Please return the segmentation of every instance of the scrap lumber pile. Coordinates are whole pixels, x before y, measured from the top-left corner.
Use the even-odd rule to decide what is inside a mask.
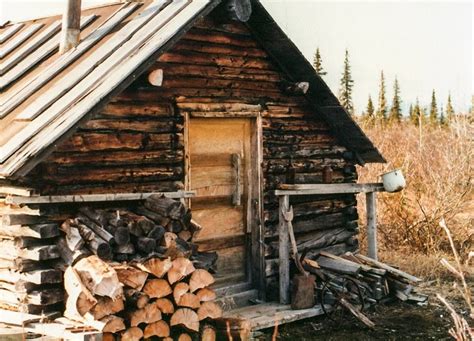
[[[206,269],[196,269],[188,258],[178,257],[174,259],[153,257],[138,262],[118,263],[107,263],[94,255],[82,259],[66,270],[64,279],[66,291],[68,295],[65,314],[67,318],[83,323],[105,333],[109,340],[120,334],[121,340],[138,340],[155,336],[169,340],[171,337],[181,340],[190,340],[195,336],[206,336],[208,340],[215,340],[215,331],[209,322],[222,316],[222,311],[219,305],[214,302],[216,294],[209,286],[215,282],[213,277]]]
[[[359,254],[353,254],[348,252],[343,255],[338,256],[325,252],[321,252],[315,260],[305,259],[303,262],[305,270],[317,275],[320,279],[322,277],[328,280],[336,280],[342,277],[348,278],[359,286],[365,304],[372,304],[395,298],[405,301],[418,303],[422,303],[426,301],[428,297],[416,292],[415,284],[421,282],[421,279],[388,265]]]
[[[12,208],[0,203],[0,247],[2,251],[0,257],[0,309],[5,309],[10,311],[33,314],[57,312],[61,310],[64,293],[62,282],[62,271],[54,269],[60,259],[59,249],[55,244],[55,239],[60,233],[57,223],[48,222],[28,210],[17,207]]]
[[[206,263],[207,267],[215,261],[215,254],[197,254],[197,246],[190,242],[193,236],[202,228],[191,219],[191,212],[179,201],[152,194],[144,203],[136,209],[137,213],[127,210],[116,210],[94,209],[87,207],[81,208],[75,218],[66,220],[60,227],[65,236],[58,241],[59,252],[68,266],[82,257],[93,254],[104,260],[127,261],[153,254],[168,257],[186,256]]]

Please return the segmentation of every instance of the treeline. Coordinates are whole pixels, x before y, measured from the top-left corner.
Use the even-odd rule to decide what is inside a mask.
[[[455,116],[455,112],[450,94],[448,95],[446,107],[439,106],[437,101],[435,89],[432,90],[431,102],[429,107],[423,107],[419,102],[418,97],[415,104],[410,104],[409,111],[407,116],[403,116],[402,103],[399,81],[396,77],[393,84],[393,96],[390,107],[387,100],[385,78],[382,70],[380,76],[378,99],[376,107],[369,93],[366,109],[360,114],[364,120],[375,122],[395,122],[408,121],[416,125],[422,124],[445,125],[449,123]],[[346,49],[345,54],[343,70],[340,81],[339,98],[340,103],[350,115],[355,115],[355,111],[352,96],[354,84],[354,80],[352,76],[348,50]],[[328,74],[323,67],[322,58],[318,47],[314,55],[313,64],[316,73],[321,77]],[[470,115],[473,116],[474,104],[470,111]]]

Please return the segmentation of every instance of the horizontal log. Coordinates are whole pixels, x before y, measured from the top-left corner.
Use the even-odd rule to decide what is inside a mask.
[[[183,124],[177,124],[171,120],[168,119],[161,121],[155,118],[152,120],[140,121],[135,118],[133,119],[118,119],[114,117],[110,119],[95,119],[87,121],[81,128],[81,131],[112,131],[116,132],[120,131],[121,134],[125,132],[137,132],[160,133],[171,133],[182,132],[183,128]]]
[[[257,48],[259,47],[255,39],[246,35],[224,32],[219,31],[212,29],[208,29],[193,27],[184,37],[184,39],[190,39],[198,41],[223,44],[227,45],[231,45],[243,47],[250,47]]]
[[[59,312],[63,310],[63,303],[58,303],[50,305],[40,305],[26,304],[22,303],[16,304],[5,302],[0,299],[0,308],[29,314],[41,314],[46,313]]]
[[[19,272],[6,269],[0,269],[0,281],[8,282],[13,283],[21,281],[28,283],[37,284],[50,284],[61,283],[63,279],[62,271],[53,269],[38,270],[26,272]]]
[[[154,99],[147,102],[142,102],[136,101],[132,104],[121,102],[117,100],[108,104],[97,117],[117,117],[134,119],[141,118],[173,118],[171,117],[178,118],[182,116],[177,112],[175,112],[173,105],[170,101],[161,103],[157,101],[156,96]]]
[[[0,240],[0,248],[2,251],[2,257],[5,259],[11,259],[20,258],[34,260],[44,260],[55,259],[60,257],[59,252],[57,246],[53,245],[49,245],[33,247],[25,248],[18,248],[15,244],[13,240]]]
[[[7,185],[0,184],[0,195],[12,195],[29,196],[36,195],[36,191],[34,189],[30,188],[17,186]]]
[[[50,223],[52,224],[43,224],[21,225],[12,225],[8,226],[0,225],[0,236],[20,237],[45,238],[51,238],[55,237],[59,235],[59,231],[58,224]]]
[[[247,47],[243,49],[239,46],[232,45],[219,43],[205,42],[199,40],[187,39],[186,38],[181,40],[173,47],[173,51],[195,51],[203,53],[219,54],[242,57],[248,57],[269,58],[268,54],[262,49],[257,48]]]
[[[42,223],[45,219],[44,217],[28,215],[20,214],[7,214],[9,215],[4,215],[0,217],[0,227],[5,226],[3,227],[18,225],[25,225]],[[12,197],[8,197],[5,201],[7,203],[11,203],[8,199]]]
[[[1,301],[8,303],[14,304],[18,304],[23,303],[23,304],[40,305],[48,305],[53,304],[64,301],[64,289],[60,288],[45,288],[40,290],[24,294],[22,293],[16,293],[8,290],[0,289],[0,293]]]
[[[47,261],[38,261],[18,258],[16,259],[8,259],[0,258],[0,269],[7,269],[16,270],[21,272],[25,272],[37,270],[43,270],[50,269],[56,266],[59,260]]]
[[[275,195],[302,195],[306,194],[311,195],[318,194],[329,194],[352,193],[362,193],[372,192],[385,191],[382,183],[360,183],[356,184],[348,183],[342,184],[318,184],[286,185],[281,185],[279,190],[275,191]]]

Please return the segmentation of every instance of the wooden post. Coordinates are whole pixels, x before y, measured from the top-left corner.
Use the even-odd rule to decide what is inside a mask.
[[[68,0],[67,3],[66,9],[63,15],[62,24],[61,38],[60,43],[60,53],[62,54],[73,48],[77,46],[79,42],[80,32],[81,3],[81,0]]]
[[[376,199],[375,192],[366,192],[366,202],[367,224],[367,228],[368,250],[368,256],[373,259],[377,261],[377,238],[376,215]]]
[[[290,304],[289,293],[289,289],[290,283],[289,272],[290,268],[289,259],[289,241],[288,228],[287,223],[284,217],[283,212],[287,212],[289,209],[289,195],[284,195],[279,197],[279,227],[278,231],[279,235],[279,295],[281,304]]]

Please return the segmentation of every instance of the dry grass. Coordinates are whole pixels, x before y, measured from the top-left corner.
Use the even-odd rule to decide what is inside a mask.
[[[395,168],[401,168],[407,181],[407,188],[398,194],[378,194],[378,224],[380,249],[388,251],[401,250],[411,253],[431,255],[450,251],[450,246],[438,222],[444,218],[452,231],[455,246],[462,259],[466,259],[469,251],[474,248],[474,213],[473,168],[474,152],[474,125],[465,119],[459,119],[449,127],[429,126],[420,128],[406,122],[382,125],[362,124],[364,130],[390,163],[384,165],[375,164],[359,168],[359,182],[377,182],[380,174]],[[363,198],[360,202],[362,212],[365,204]],[[432,261],[429,257],[425,259],[428,263]]]

